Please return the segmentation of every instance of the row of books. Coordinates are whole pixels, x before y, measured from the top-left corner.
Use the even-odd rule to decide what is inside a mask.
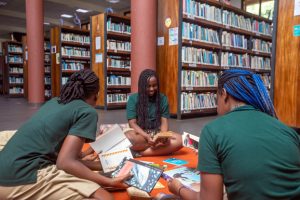
[[[272,28],[270,24],[263,21],[261,22],[254,19],[251,25],[251,19],[227,10],[223,10],[214,6],[209,5],[205,3],[201,3],[194,0],[183,0],[183,13],[188,15],[189,18],[193,17],[206,19],[206,20],[222,24],[231,26],[237,28],[243,29],[249,31],[255,32],[267,35],[272,35]]]
[[[108,75],[107,78],[107,85],[131,85],[131,79],[132,78],[128,77],[113,75]]]
[[[14,56],[8,56],[8,63],[23,63],[23,59],[22,56],[18,56],[16,55]]]
[[[51,77],[47,76],[45,76],[44,79],[44,83],[50,85],[51,83]]]
[[[24,78],[22,77],[11,77],[10,75],[9,79],[9,83],[12,84],[17,84],[15,83],[19,84],[23,84],[24,82]]]
[[[224,67],[235,67],[246,68],[250,68],[250,64],[249,55],[247,54],[238,54],[226,52],[222,52],[221,59],[221,66]]]
[[[51,71],[51,67],[49,66],[45,66],[45,73],[50,73]]]
[[[202,27],[198,25],[185,22],[183,22],[182,31],[182,35],[183,39],[191,40],[196,41],[200,41],[209,43],[220,44],[218,32],[215,30],[207,28]]]
[[[246,37],[243,35],[236,34],[224,31],[222,33],[222,45],[225,46],[234,47],[236,48],[247,49],[248,45],[248,41]]]
[[[211,21],[222,24],[222,13],[220,8],[216,8],[215,6],[211,6],[207,4],[191,0],[183,0],[183,13],[188,15],[189,17],[193,17],[205,19]]]
[[[107,30],[110,31],[116,32],[120,33],[131,34],[131,26],[124,23],[116,23],[111,21],[111,19],[110,17],[107,21]]]
[[[67,56],[84,57],[90,57],[90,51],[84,48],[77,47],[63,46],[61,49],[62,54],[63,56]]]
[[[209,108],[215,108],[217,107],[216,100],[216,94],[214,93],[190,93],[182,92],[181,95],[181,111],[193,110]]]
[[[107,49],[115,50],[126,51],[130,52],[131,50],[131,42],[127,42],[114,40],[107,40]]]
[[[108,67],[123,68],[130,69],[131,67],[131,61],[127,59],[123,59],[120,57],[112,56],[108,56],[107,59],[107,65]]]
[[[128,95],[126,94],[119,94],[115,93],[113,94],[107,94],[107,102],[110,103],[126,103],[128,98]]]
[[[260,33],[266,35],[270,35],[268,36],[272,35],[272,28],[270,24],[265,22],[266,21],[260,21],[254,20],[252,23],[252,31],[255,32]]]
[[[14,67],[10,67],[9,69],[9,73],[23,73],[23,68]]]
[[[187,47],[183,46],[182,49],[182,61],[186,63],[205,64],[215,65],[219,65],[218,58],[218,54],[215,52],[203,49],[200,49],[192,47]]]
[[[22,53],[23,51],[22,47],[21,46],[13,45],[8,45],[8,52],[11,53]]]
[[[46,97],[50,98],[51,96],[51,90],[47,89],[45,89],[45,97]]]
[[[200,71],[184,70],[183,69],[181,73],[182,77],[181,80],[181,85],[184,87],[215,87],[217,86],[218,78],[218,74],[216,73]]]
[[[271,68],[271,62],[270,58],[259,57],[257,56],[252,56],[251,59],[251,68],[254,69],[266,69],[270,70]]]
[[[21,87],[11,87],[13,88],[9,88],[9,93],[12,94],[24,94],[24,89]]]
[[[267,53],[271,53],[272,42],[271,44],[271,42],[267,42],[259,39],[252,39],[252,49],[255,51]]]
[[[226,25],[237,28],[249,31],[252,31],[251,20],[250,18],[247,18],[241,15],[239,15],[233,12],[225,10],[223,10],[222,15],[222,20],[224,25]]]
[[[63,41],[70,42],[74,42],[82,44],[90,44],[90,37],[85,35],[81,35],[72,33],[61,33],[61,40]]]
[[[50,41],[44,41],[44,51],[50,51],[51,46]]]
[[[84,69],[84,64],[80,62],[62,62],[62,70],[79,70],[77,71]]]

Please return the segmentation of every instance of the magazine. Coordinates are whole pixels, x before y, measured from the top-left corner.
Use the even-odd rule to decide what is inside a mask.
[[[124,175],[130,172],[133,176],[130,178],[124,182],[130,186],[133,186],[141,190],[148,192],[148,193],[152,191],[159,179],[163,171],[162,169],[155,167],[149,165],[139,161],[131,159],[128,160],[124,159],[123,161],[117,169],[112,173],[112,177],[117,177],[121,175]]]
[[[200,172],[196,170],[193,168],[183,167],[179,167],[181,168],[176,168],[172,170],[170,170],[163,172],[162,177],[167,180],[176,178],[177,179],[186,187],[196,192],[200,192]]]

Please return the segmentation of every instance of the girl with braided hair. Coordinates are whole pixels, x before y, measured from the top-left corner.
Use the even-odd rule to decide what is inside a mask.
[[[102,189],[100,185],[121,188],[128,187],[123,182],[129,175],[118,178],[110,179],[92,171],[100,168],[100,163],[90,160],[85,160],[81,159],[81,150],[85,142],[95,141],[98,117],[95,107],[99,89],[99,80],[93,71],[86,69],[72,74],[67,83],[63,86],[59,97],[52,99],[43,105],[11,138],[0,153],[0,199],[81,199],[88,198],[109,200],[114,198],[106,190]]]
[[[138,93],[133,94],[129,97],[126,108],[127,112],[127,117],[130,127],[134,130],[125,132],[126,135],[133,145],[131,150],[137,151],[143,156],[148,156],[163,155],[171,153],[179,150],[182,146],[181,136],[177,133],[173,133],[171,139],[158,140],[154,141],[153,136],[160,131],[168,131],[168,127],[169,109],[167,98],[166,96],[160,93],[158,78],[154,70],[147,69],[141,72],[138,83]]]
[[[218,112],[221,116],[208,124],[202,130],[199,148],[198,169],[201,173],[201,188],[200,193],[195,193],[184,187],[176,180],[169,183],[169,188],[173,193],[178,194],[185,200],[198,198],[197,199],[205,200],[210,199],[219,200],[223,199],[223,185],[224,183],[229,200],[254,199],[274,200],[275,199],[300,199],[300,139],[295,131],[277,120],[274,107],[259,75],[253,73],[245,70],[226,70],[220,77],[218,83],[217,101],[218,105]]]

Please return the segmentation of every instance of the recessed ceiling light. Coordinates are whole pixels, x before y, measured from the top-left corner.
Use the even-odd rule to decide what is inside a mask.
[[[7,5],[7,2],[1,1],[0,2],[0,6],[4,6]]]
[[[76,9],[76,11],[82,13],[86,13],[90,11],[88,10],[82,9],[78,8],[80,9]]]
[[[48,22],[44,22],[44,25],[50,25],[50,23]]]
[[[112,3],[119,3],[121,1],[119,0],[106,0],[107,2]]]
[[[68,18],[72,18],[74,16],[66,14],[62,14],[61,17]]]

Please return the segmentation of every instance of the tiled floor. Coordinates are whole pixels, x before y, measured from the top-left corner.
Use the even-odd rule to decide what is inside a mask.
[[[37,111],[39,107],[35,106],[29,105],[25,99],[21,98],[9,98],[0,96],[0,131],[5,130],[12,130],[17,129],[29,118]],[[210,117],[195,118],[180,120],[174,119],[170,119],[169,122],[170,130],[181,133],[184,131],[189,132],[196,135],[199,135],[201,130],[205,124],[214,119],[216,117],[214,116]],[[126,123],[126,114],[125,110],[101,110],[97,109],[99,117],[99,124],[108,123]]]

